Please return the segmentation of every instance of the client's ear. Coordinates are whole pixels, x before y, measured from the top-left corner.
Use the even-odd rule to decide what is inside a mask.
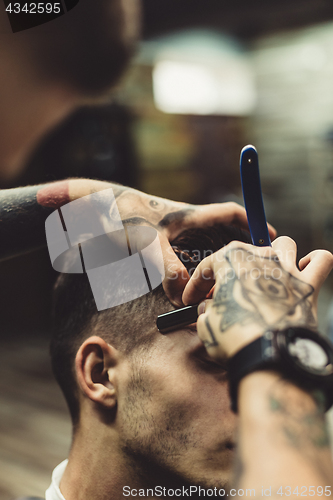
[[[112,346],[108,344],[101,338],[97,336],[92,336],[84,341],[77,353],[75,361],[77,378],[80,387],[87,397],[93,401],[102,405],[108,409],[110,409],[116,406],[117,398],[115,383],[115,378],[114,367],[118,364],[120,353]]]

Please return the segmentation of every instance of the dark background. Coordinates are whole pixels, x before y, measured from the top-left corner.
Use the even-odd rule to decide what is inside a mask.
[[[327,21],[333,18],[333,3],[329,0],[188,0],[143,0],[143,36],[147,38],[169,32],[178,29],[182,29],[190,27],[207,27],[219,29],[246,40],[288,29],[298,28]]]

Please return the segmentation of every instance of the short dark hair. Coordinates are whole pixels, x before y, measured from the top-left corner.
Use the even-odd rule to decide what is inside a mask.
[[[120,0],[80,0],[77,6],[64,15],[48,23],[15,34],[12,42],[24,47],[39,76],[43,79],[67,84],[87,97],[99,95],[107,90],[117,82],[128,62],[134,50],[134,40],[125,38],[125,17],[123,8]]]
[[[95,303],[86,274],[61,274],[56,283],[54,291],[54,330],[51,342],[51,356],[53,372],[65,396],[71,415],[74,427],[79,423],[79,404],[74,363],[76,354],[83,341],[94,333],[120,350],[128,354],[138,349],[145,350],[151,345],[156,334],[156,330],[146,325],[154,325],[158,314],[165,312],[173,307],[167,298],[161,285],[153,291],[139,298],[113,308],[98,312]],[[250,242],[250,234],[233,226],[216,225],[205,229],[193,229],[185,231],[178,236],[172,243],[175,252],[188,270],[190,274],[202,259],[234,240]]]

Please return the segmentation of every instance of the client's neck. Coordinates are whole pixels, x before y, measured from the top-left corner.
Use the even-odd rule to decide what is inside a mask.
[[[122,451],[116,433],[112,433],[107,425],[105,427],[105,432],[103,432],[103,424],[99,422],[99,424],[102,428],[102,432],[97,433],[92,429],[78,430],[75,436],[69,457],[69,461],[60,484],[60,490],[66,500],[114,500],[122,500],[126,497],[124,487],[127,486],[138,490],[145,487],[127,458]]]

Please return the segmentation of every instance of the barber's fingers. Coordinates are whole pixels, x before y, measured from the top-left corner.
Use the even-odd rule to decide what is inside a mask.
[[[289,271],[293,269],[297,269],[296,264],[297,252],[297,248],[296,244],[294,240],[287,236],[281,236],[276,239],[272,244],[273,249],[280,261],[283,266]]]
[[[252,255],[256,255],[260,253],[269,254],[274,253],[270,247],[266,247],[263,249],[255,247],[252,245],[237,241],[233,241],[218,251],[202,260],[195,270],[184,290],[182,298],[184,304],[186,305],[198,303],[205,298],[210,291],[216,280],[222,279],[227,271],[230,270],[230,262],[238,259],[236,258],[244,258],[244,255],[248,252]]]
[[[233,241],[218,251],[203,260],[197,267],[186,286],[182,298],[185,305],[194,304],[204,299],[215,282],[221,280],[225,280],[229,272],[238,274],[239,270],[243,269],[243,264],[249,268],[253,268],[253,262],[258,259],[258,266],[261,267],[265,264],[265,258],[269,259],[273,259],[275,255],[274,250],[270,247],[265,247],[261,248],[245,243],[238,241]]]
[[[204,299],[215,281],[215,277],[219,280],[219,273],[222,279],[228,267],[226,256],[233,265],[237,267],[238,262],[237,259],[242,259],[247,254],[259,257],[257,265],[259,267],[265,264],[261,257],[272,259],[277,255],[281,264],[284,269],[305,282],[313,286],[318,292],[320,287],[327,277],[333,267],[333,257],[330,252],[322,250],[318,250],[310,254],[301,260],[300,264],[303,271],[299,271],[296,266],[296,254],[297,250],[295,242],[291,239],[287,237],[280,237],[273,244],[272,248],[268,247],[261,248],[239,242],[233,242],[217,252],[203,260],[199,265],[186,286],[182,297],[184,304],[193,304]]]
[[[277,238],[273,243],[272,247],[284,268],[304,281],[313,286],[318,293],[321,286],[333,268],[333,256],[329,251],[323,250],[316,250],[310,253],[299,261],[300,275],[296,266],[297,250],[296,243],[290,238],[286,236]]]
[[[198,305],[197,334],[211,357],[220,362],[224,357],[223,349],[219,341],[219,327],[220,317],[217,316],[213,306],[214,301],[211,299],[206,299]]]
[[[326,279],[333,268],[333,255],[329,251],[325,250],[316,250],[311,252],[300,260],[299,265],[301,272],[302,279],[310,284],[315,288],[320,288],[323,283]]]
[[[275,228],[269,223],[267,223],[267,226],[271,240],[274,240],[277,236],[277,232]]]
[[[198,303],[205,298],[208,293],[209,293],[215,282],[215,276],[213,268],[213,261],[215,254],[207,257],[198,265],[186,286],[183,293],[182,298],[183,302],[185,305]]]
[[[183,223],[182,230],[189,227],[205,227],[220,223],[227,225],[234,225],[246,230],[249,230],[247,217],[245,209],[240,205],[234,202],[226,202],[224,203],[217,203],[199,206],[195,207],[193,211],[187,216]],[[272,239],[276,238],[276,230],[268,223],[268,230]]]
[[[207,311],[199,316],[197,322],[197,333],[200,339],[204,345],[209,355],[214,359],[220,363],[225,357],[223,349],[219,341],[218,323],[216,315],[212,314],[212,311],[207,310]]]
[[[160,242],[163,256],[165,271],[165,277],[163,281],[163,287],[166,294],[170,301],[176,306],[180,307],[183,305],[182,298],[182,293],[184,288],[190,277],[185,267],[175,253],[169,242],[168,238],[160,233]]]
[[[228,225],[232,224],[248,230],[248,225],[246,211],[242,206],[234,202],[228,202],[224,203],[219,203],[197,206],[188,219],[188,222],[198,227],[209,224],[210,225],[221,223]]]

